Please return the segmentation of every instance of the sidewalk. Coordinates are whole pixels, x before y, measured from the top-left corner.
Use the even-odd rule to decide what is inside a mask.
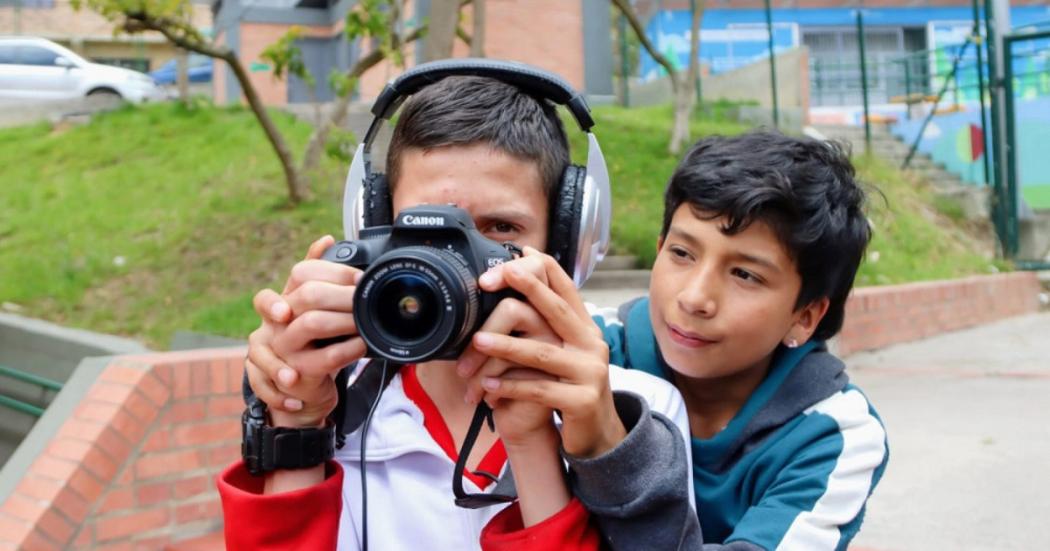
[[[870,501],[866,520],[852,548],[867,551],[942,549],[1043,549],[1050,538],[1050,429],[1050,313],[1044,312],[868,353],[859,353],[846,359],[851,380],[865,391],[885,421],[890,441],[890,461],[886,474]]]

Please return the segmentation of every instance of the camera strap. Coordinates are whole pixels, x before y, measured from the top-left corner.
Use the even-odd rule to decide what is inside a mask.
[[[493,505],[504,504],[514,501],[517,496],[509,464],[501,478],[497,478],[496,474],[482,471],[475,471],[475,473],[496,481],[496,486],[491,493],[482,493],[470,494],[466,493],[463,487],[463,481],[466,470],[466,464],[483,424],[487,422],[491,430],[495,430],[491,409],[483,400],[477,406],[470,426],[462,444],[454,470],[453,479],[453,489],[456,505],[463,508],[476,509]]]
[[[361,372],[352,384],[348,384],[350,376],[357,364],[343,368],[337,375],[335,380],[337,387],[346,390],[339,393],[337,405],[332,415],[336,423],[337,447],[341,448],[345,442],[346,435],[352,433],[360,428],[368,416],[370,409],[403,365],[390,363],[382,359],[373,359],[360,368]],[[384,377],[383,364],[387,364],[387,376]]]

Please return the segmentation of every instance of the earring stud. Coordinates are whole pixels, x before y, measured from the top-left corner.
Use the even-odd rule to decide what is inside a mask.
[[[799,345],[798,341],[794,338],[790,338],[786,341],[785,345],[789,348],[793,349],[798,347]]]

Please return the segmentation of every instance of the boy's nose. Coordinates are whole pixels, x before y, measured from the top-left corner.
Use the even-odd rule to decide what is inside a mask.
[[[686,313],[690,315],[711,318],[717,313],[719,288],[717,279],[710,270],[699,270],[689,280],[679,293],[677,299],[679,307]]]

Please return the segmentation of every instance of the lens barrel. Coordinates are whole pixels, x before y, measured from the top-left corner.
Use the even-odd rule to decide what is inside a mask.
[[[461,257],[451,251],[423,246],[410,246],[394,249],[380,256],[364,273],[357,287],[354,299],[354,316],[358,331],[372,354],[398,363],[414,363],[437,359],[455,358],[460,353],[478,321],[479,297],[475,274]]]

